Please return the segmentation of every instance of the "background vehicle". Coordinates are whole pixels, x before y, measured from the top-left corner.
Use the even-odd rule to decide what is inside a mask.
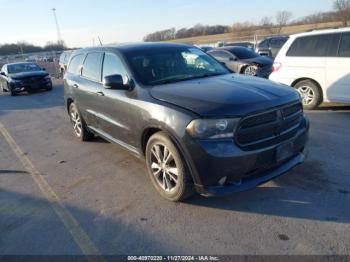
[[[29,92],[41,89],[44,89],[49,91],[52,90],[52,82],[50,77],[48,73],[41,68],[37,64],[31,63],[27,63],[22,63],[5,64],[1,70],[0,86],[3,92],[10,92],[13,96],[21,92],[27,91]]]
[[[254,48],[254,44],[250,42],[236,42],[234,43],[225,43],[225,45],[223,46],[228,47],[235,46],[248,48],[252,50],[256,49]]]
[[[62,79],[65,72],[66,72],[69,59],[73,51],[64,51],[60,56],[59,61],[59,65],[60,77],[62,77]]]
[[[350,103],[350,28],[336,29],[310,32],[291,36],[289,40],[281,50],[275,61],[274,70],[270,77],[271,80],[289,85],[297,89],[303,98],[303,104],[306,109],[313,109],[323,102],[331,102]]]
[[[248,75],[262,77],[267,79],[272,71],[273,60],[268,57],[261,56],[248,48],[242,47],[225,47],[217,49],[207,52],[214,57],[219,61],[224,63],[229,69],[236,73],[244,74]]]
[[[233,76],[224,66],[198,48],[192,46],[166,43],[146,43],[108,47],[101,47],[77,51],[72,56],[64,80],[66,105],[76,136],[83,141],[90,139],[96,134],[111,142],[118,144],[141,158],[145,158],[150,178],[154,186],[163,197],[173,201],[182,200],[191,195],[194,189],[199,193],[207,196],[220,195],[247,190],[283,174],[304,160],[303,152],[307,139],[308,121],[304,116],[298,93],[287,87],[262,79],[237,75]]]
[[[290,38],[287,36],[275,36],[271,37],[268,37],[266,38],[258,44],[255,51],[261,55],[264,56],[269,56],[273,58],[275,58],[282,47],[288,40]]]
[[[209,46],[200,46],[199,48],[201,49],[206,53],[214,49],[213,47]]]

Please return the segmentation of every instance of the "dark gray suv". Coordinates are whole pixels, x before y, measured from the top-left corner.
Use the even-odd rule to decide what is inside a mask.
[[[205,196],[218,196],[250,189],[285,173],[303,161],[309,126],[308,121],[304,114],[298,93],[291,88],[262,79],[232,74],[221,64],[198,48],[187,45],[156,43],[139,44],[103,47],[80,50],[73,53],[64,80],[66,106],[77,137],[83,141],[88,140],[97,135],[111,142],[118,144],[138,157],[145,159],[151,181],[162,196],[173,201],[183,200],[196,191]]]

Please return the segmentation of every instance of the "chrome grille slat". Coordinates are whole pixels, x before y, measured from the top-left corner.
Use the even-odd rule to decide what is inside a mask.
[[[303,113],[302,105],[298,103],[278,108],[244,118],[240,123],[235,134],[236,143],[244,150],[253,150],[262,148],[267,146],[271,146],[279,143],[294,136],[301,122]]]

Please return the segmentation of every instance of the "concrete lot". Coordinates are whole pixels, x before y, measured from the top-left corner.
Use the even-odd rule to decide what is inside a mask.
[[[333,107],[307,113],[311,120],[310,154],[307,162],[281,178],[248,192],[240,193],[226,198],[208,199],[197,196],[184,203],[175,204],[163,200],[153,188],[148,178],[144,164],[116,146],[99,139],[86,143],[79,143],[74,136],[63,103],[63,88],[57,81],[53,91],[12,97],[6,94],[0,94],[0,143],[0,254],[79,254],[86,253],[119,254],[317,254],[350,254],[350,107]]]

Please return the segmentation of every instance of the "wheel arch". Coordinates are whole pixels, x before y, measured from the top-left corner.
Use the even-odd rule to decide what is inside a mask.
[[[141,148],[143,156],[147,155],[146,154],[146,150],[147,144],[149,140],[152,136],[153,135],[159,132],[163,132],[167,135],[168,135],[171,140],[179,151],[189,171],[191,176],[194,181],[197,181],[198,178],[196,170],[194,169],[188,154],[184,147],[176,136],[176,135],[167,128],[163,126],[157,125],[152,125],[154,126],[149,126],[143,130],[141,138]]]
[[[66,106],[67,112],[69,112],[69,108],[70,106],[74,101],[75,100],[71,97],[68,97],[66,101]]]

